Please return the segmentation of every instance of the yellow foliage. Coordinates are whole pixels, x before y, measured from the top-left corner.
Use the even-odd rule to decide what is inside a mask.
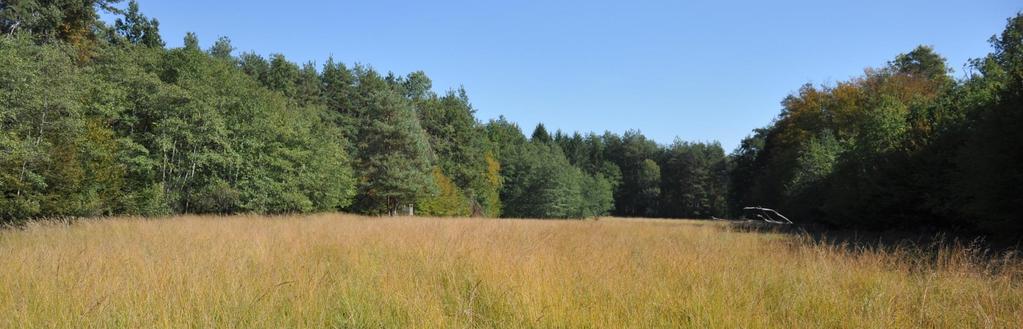
[[[468,216],[471,212],[470,204],[459,187],[437,167],[433,171],[433,177],[438,189],[438,194],[436,195],[421,199],[417,204],[418,212],[423,215],[432,216]]]
[[[486,162],[487,168],[486,176],[488,185],[485,191],[486,204],[484,205],[487,217],[500,217],[502,209],[499,193],[503,183],[502,178],[500,175],[501,166],[499,161],[495,159],[493,155],[489,151],[485,153],[484,158]]]

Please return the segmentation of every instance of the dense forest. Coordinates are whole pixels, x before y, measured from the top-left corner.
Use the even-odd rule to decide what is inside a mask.
[[[1004,31],[990,39],[994,52],[969,62],[964,77],[955,80],[943,57],[925,45],[899,55],[882,68],[867,69],[862,76],[832,85],[818,86],[806,85],[782,101],[783,111],[774,122],[748,136],[731,156],[730,205],[755,204],[774,205],[795,217],[833,226],[877,229],[931,227],[981,232],[1015,234],[1023,231],[1023,95],[1023,15],[1010,18]]]
[[[221,37],[208,49],[200,49],[198,36],[188,33],[182,48],[166,49],[157,20],[144,16],[135,0],[12,0],[0,4],[0,223],[46,217],[122,215],[156,216],[179,213],[285,213],[341,211],[369,214],[405,213],[409,208],[422,215],[551,218],[580,218],[606,215],[684,218],[736,217],[744,205],[761,205],[779,209],[798,221],[841,227],[880,229],[928,226],[988,232],[1023,231],[1023,169],[1020,165],[1023,115],[1023,15],[1010,19],[1004,32],[990,40],[995,51],[968,64],[968,74],[957,79],[934,49],[922,46],[856,78],[831,85],[806,85],[782,101],[782,112],[775,121],[751,134],[729,155],[716,143],[676,141],[669,145],[658,144],[636,131],[614,134],[549,132],[541,123],[529,135],[505,117],[481,122],[464,88],[435,94],[430,79],[423,71],[400,75],[328,58],[324,64],[290,62],[283,54],[237,53],[229,38]],[[113,23],[99,20],[100,11],[119,17]]]

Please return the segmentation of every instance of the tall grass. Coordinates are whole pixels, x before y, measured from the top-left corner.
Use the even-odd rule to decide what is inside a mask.
[[[264,327],[416,328],[551,327],[643,328],[662,327],[726,328],[793,328],[1023,327],[1023,265],[1016,260],[979,257],[975,250],[961,246],[922,251],[911,248],[855,249],[788,235],[742,232],[712,222],[637,220],[559,221],[404,218],[386,219],[339,215],[291,217],[179,217],[155,220],[129,218],[83,221],[69,225],[37,223],[0,232],[0,327],[166,327],[241,328]]]

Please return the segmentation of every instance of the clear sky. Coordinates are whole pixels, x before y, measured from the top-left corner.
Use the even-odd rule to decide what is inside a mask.
[[[596,1],[344,1],[138,0],[144,14],[160,19],[162,36],[170,47],[179,47],[186,31],[196,32],[205,47],[220,36],[229,36],[240,51],[253,51],[265,55],[279,51],[293,61],[323,63],[329,55],[348,64],[357,62],[400,74],[423,69],[433,80],[437,93],[464,85],[482,121],[502,115],[520,124],[528,135],[537,122],[544,122],[549,130],[615,132],[637,129],[662,144],[675,140],[720,141],[729,152],[754,128],[765,126],[780,112],[780,100],[806,83],[828,83],[848,79],[869,66],[877,67],[920,44],[930,45],[947,58],[960,77],[966,60],[989,53],[988,38],[1002,30],[1008,18],[1023,9],[1022,2],[1003,0],[948,1]]]

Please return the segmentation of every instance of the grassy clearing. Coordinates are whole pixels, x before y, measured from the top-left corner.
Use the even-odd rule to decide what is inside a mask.
[[[556,221],[399,218],[383,219],[341,215],[291,217],[179,217],[159,220],[119,219],[84,221],[71,225],[39,224],[0,233],[0,327],[364,327],[601,327],[792,328],[1023,327],[1023,263],[979,257],[968,248],[943,248],[922,253],[908,249],[853,250],[787,235],[737,232],[721,224],[709,222],[640,220]]]

